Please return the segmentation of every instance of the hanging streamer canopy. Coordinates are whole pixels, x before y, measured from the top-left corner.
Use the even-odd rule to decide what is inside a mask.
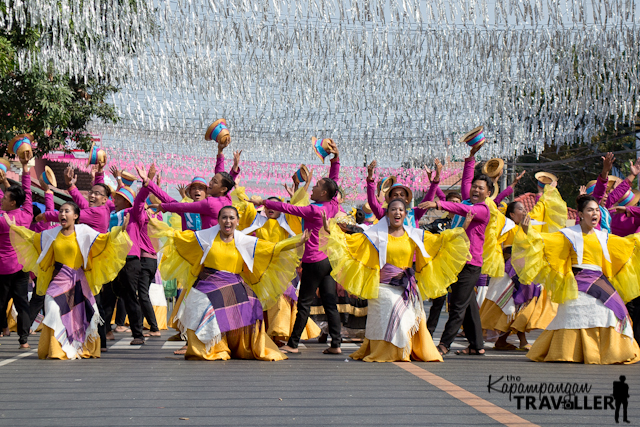
[[[312,136],[337,140],[344,161],[362,165],[365,156],[396,163],[412,158],[464,158],[469,148],[457,142],[460,136],[478,125],[484,125],[487,142],[482,152],[488,157],[509,157],[527,150],[541,151],[544,144],[561,145],[591,138],[608,123],[633,123],[639,112],[640,6],[632,0],[513,0],[445,2],[441,0],[262,0],[125,0],[28,0],[5,4],[4,28],[21,28],[38,22],[44,35],[37,52],[19,52],[20,69],[47,62],[60,72],[76,76],[93,75],[122,88],[111,100],[122,118],[118,126],[96,123],[91,130],[102,134],[106,145],[116,149],[136,147],[147,152],[181,152],[209,156],[216,148],[204,142],[204,130],[218,117],[226,117],[235,149],[244,149],[253,160],[309,162],[314,158],[309,142]]]

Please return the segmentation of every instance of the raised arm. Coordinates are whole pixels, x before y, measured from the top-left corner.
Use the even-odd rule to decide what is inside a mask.
[[[240,166],[239,168],[240,160],[240,156],[242,152],[242,150],[238,150],[240,151],[234,151],[234,160],[232,168],[230,172],[229,172],[234,182],[240,173]]]
[[[30,158],[27,160],[19,159],[22,163],[23,167],[23,171],[21,181],[23,189],[25,193],[25,200],[22,206],[22,209],[32,215],[33,215],[32,195],[31,188],[31,179],[29,171],[29,167],[27,163]]]
[[[80,192],[75,185],[72,185],[69,189],[68,191],[71,196],[73,200],[81,209],[85,209],[89,207],[89,204],[87,200]]]
[[[130,222],[136,222],[140,224],[144,222],[146,215],[144,212],[144,205],[147,198],[149,194],[149,190],[147,186],[142,186],[136,196],[134,200],[134,204],[130,212]]]
[[[512,195],[514,191],[512,186],[508,186],[508,187],[499,193],[496,197],[494,201],[496,205],[498,205],[506,198]]]
[[[52,211],[56,210],[55,209],[54,199],[53,194],[50,190],[45,193],[45,212]]]
[[[373,213],[377,219],[381,219],[385,214],[385,212],[380,203],[376,194],[376,187],[373,175],[378,161],[374,160],[368,165],[367,170],[368,173],[367,178],[367,196],[368,202]]]
[[[640,172],[640,159],[637,159],[635,163],[632,162],[630,166],[631,174],[616,187],[612,190],[607,199],[605,206],[607,209],[611,207],[616,203],[631,189],[631,185],[637,176]]]
[[[339,173],[340,169],[340,165],[339,154],[336,152],[331,160],[331,164],[329,174],[329,178],[333,179],[339,186],[340,178]]]
[[[475,163],[475,158],[473,155],[465,159],[465,160],[461,182],[461,196],[463,200],[467,200],[470,196],[470,191],[474,175]]]
[[[313,217],[315,212],[313,206],[296,206],[281,202],[272,200],[264,200],[263,203],[265,208],[274,210],[296,216],[305,219],[309,219]]]
[[[149,181],[148,187],[149,191],[153,194],[163,203],[173,203],[177,202],[176,200],[171,197],[165,192],[155,183],[153,181]]]
[[[220,148],[216,158],[216,164],[214,172],[216,174],[222,172],[224,172],[224,162],[225,158]]]

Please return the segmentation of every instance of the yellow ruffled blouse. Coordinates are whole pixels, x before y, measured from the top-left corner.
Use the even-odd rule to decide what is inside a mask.
[[[568,214],[566,202],[562,198],[557,188],[546,184],[543,194],[528,215],[534,220],[546,223],[542,225],[533,225],[530,227],[539,232],[550,233],[555,232],[565,227]]]
[[[413,259],[415,254],[415,267],[417,284],[423,298],[435,298],[446,294],[448,286],[457,280],[457,276],[471,256],[469,252],[469,240],[463,228],[450,229],[438,235],[424,232],[424,246],[430,257],[425,258],[415,244],[406,233],[401,237],[388,236],[387,257],[386,262],[400,268],[405,269],[413,265]],[[320,230],[320,249],[326,253],[333,269],[331,274],[349,293],[364,299],[377,298],[380,281],[380,268],[378,251],[363,233],[345,234],[333,219],[330,223],[330,235],[324,229]]]
[[[577,255],[571,243],[561,232],[549,233],[540,233],[530,226],[527,236],[521,229],[517,232],[512,249],[512,262],[521,282],[528,284],[533,283],[541,283],[551,294],[552,301],[562,303],[578,297],[578,287],[571,267],[577,264]],[[599,242],[595,233],[583,234],[583,263],[598,266],[626,303],[640,295],[640,233],[624,237],[608,234],[608,249],[611,262],[605,259]]]
[[[190,230],[178,231],[153,218],[149,223],[149,232],[151,237],[161,238],[163,256],[160,265],[161,276],[166,280],[176,279],[184,284],[185,291],[189,291],[204,267],[241,275],[244,280],[254,291],[261,302],[265,310],[272,306],[284,292],[290,282],[295,276],[305,246],[295,247],[302,240],[302,234],[276,243],[258,239],[254,254],[253,272],[249,270],[233,241],[223,242],[218,233],[202,265],[203,251],[194,232]]]
[[[77,242],[75,232],[67,236],[59,233],[41,262],[37,265],[37,260],[41,253],[41,233],[36,233],[24,227],[12,226],[10,237],[19,261],[23,266],[23,271],[32,272],[38,277],[36,291],[38,295],[45,295],[55,269],[53,265],[57,262],[76,270],[82,268],[84,263],[79,246]],[[127,233],[120,227],[114,227],[109,233],[99,234],[92,245],[87,262],[87,268],[83,270],[88,283],[94,295],[100,292],[103,285],[114,280],[124,265],[132,243]]]
[[[240,217],[237,229],[242,230],[249,227],[253,222],[258,213],[254,204],[247,201],[248,197],[245,192],[245,187],[236,187],[231,194],[233,205],[238,209]],[[288,232],[283,229],[275,219],[268,219],[264,226],[255,231],[256,237],[276,243],[290,237]],[[310,202],[308,194],[303,188],[299,188],[291,199],[290,205],[301,206],[308,206]],[[302,223],[299,217],[292,215],[281,213],[281,215],[285,215],[286,220],[290,228],[296,235],[302,233]]]

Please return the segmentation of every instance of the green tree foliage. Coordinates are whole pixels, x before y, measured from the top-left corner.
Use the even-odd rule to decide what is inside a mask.
[[[29,71],[23,72],[19,71],[16,62],[16,52],[21,49],[37,50],[37,43],[41,36],[37,27],[27,27],[23,31],[17,30],[8,31],[0,30],[0,155],[4,155],[7,149],[7,143],[16,135],[22,133],[31,133],[37,143],[36,156],[65,147],[65,141],[70,141],[72,146],[86,150],[90,148],[92,140],[87,130],[88,124],[95,119],[115,123],[119,120],[114,108],[106,102],[107,96],[118,91],[116,87],[102,83],[91,77],[77,81],[66,76],[53,73],[43,67],[36,67]]]

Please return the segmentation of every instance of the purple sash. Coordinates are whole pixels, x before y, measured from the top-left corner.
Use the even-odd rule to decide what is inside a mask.
[[[240,275],[204,267],[194,288],[205,294],[211,303],[221,332],[222,333],[253,325],[257,322],[263,320],[263,314],[262,305],[251,288],[246,284]]]
[[[489,279],[488,275],[485,274],[481,274],[475,286],[478,287],[484,287],[488,286],[489,280]]]
[[[418,298],[418,290],[415,278],[415,272],[413,268],[402,269],[396,266],[387,263],[380,271],[380,283],[404,288],[404,292],[401,299],[397,300],[393,307],[385,335],[384,341],[391,342],[399,327],[402,317],[411,304],[414,304]]]
[[[87,329],[89,328],[94,314],[93,304],[95,304],[95,300],[82,269],[74,270],[67,266],[62,264],[56,263],[56,271],[53,278],[48,287],[46,294],[52,297],[60,309],[61,321],[65,328],[68,342],[73,345],[74,341],[81,343],[85,342]]]
[[[505,271],[511,279],[514,284],[514,291],[512,296],[515,306],[530,302],[535,297],[539,296],[541,292],[541,285],[533,283],[526,285],[519,282],[519,279],[516,272],[511,263],[511,258],[505,262]]]
[[[604,275],[599,271],[583,269],[574,269],[575,278],[578,284],[578,290],[587,294],[601,301],[608,308],[612,310],[617,318],[622,321],[628,317],[628,312],[623,301],[615,289]]]
[[[296,290],[298,284],[300,280],[300,276],[297,274],[287,287],[283,295],[293,301],[298,301],[298,296]]]

